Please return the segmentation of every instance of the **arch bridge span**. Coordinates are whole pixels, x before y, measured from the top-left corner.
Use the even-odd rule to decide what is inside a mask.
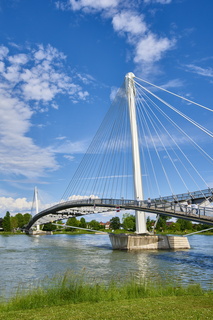
[[[206,224],[213,225],[213,207],[203,207],[201,206],[197,208],[190,207],[183,203],[175,201],[171,202],[163,199],[156,199],[152,200],[151,204],[148,204],[147,201],[127,200],[121,199],[89,199],[75,200],[63,202],[41,211],[33,217],[25,228],[25,231],[28,232],[36,223],[42,224],[46,222],[42,222],[41,218],[48,216],[52,217],[46,223],[51,221],[57,220],[61,220],[65,219],[69,217],[78,216],[82,216],[97,213],[108,210],[108,211],[125,210],[133,210],[150,213],[157,214],[165,215],[177,218],[180,218]],[[71,213],[70,213],[66,210],[71,210]],[[41,223],[37,220],[41,220]]]

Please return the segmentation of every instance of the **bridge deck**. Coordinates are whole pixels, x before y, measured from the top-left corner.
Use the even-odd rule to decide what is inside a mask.
[[[192,202],[198,200],[202,199],[200,200],[208,199],[212,200],[213,196],[213,190],[212,188],[208,188],[210,189],[207,189],[196,191],[185,193],[175,195],[160,197],[162,198],[157,198],[154,200],[158,200],[175,201],[173,200],[181,202],[183,201],[192,200]]]
[[[197,222],[206,224],[213,225],[213,207],[199,207],[196,209],[190,208],[189,206],[179,203],[175,202],[171,202],[160,199],[156,199],[152,201],[151,206],[148,206],[147,201],[126,200],[120,199],[82,199],[84,200],[79,200],[63,202],[42,211],[33,217],[26,227],[26,230],[28,230],[41,218],[48,215],[61,216],[64,210],[78,208],[78,212],[73,212],[71,216],[81,216],[87,214],[84,212],[79,212],[79,208],[88,207],[93,207],[93,211],[90,211],[88,214],[94,213],[94,211],[98,212],[98,208],[106,208],[110,209],[114,211],[119,207],[120,209],[129,210],[144,211],[148,213],[167,215],[172,217],[185,219]]]

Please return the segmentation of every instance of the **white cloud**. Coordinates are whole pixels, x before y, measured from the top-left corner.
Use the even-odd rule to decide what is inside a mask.
[[[28,201],[26,197],[22,198],[6,197],[0,197],[0,216],[4,217],[6,212],[9,210],[9,211],[11,214],[13,216],[18,213],[29,213],[33,215],[36,214],[35,209],[35,203],[33,207],[32,205],[33,205],[32,201]],[[38,207],[40,211],[50,207],[56,204],[56,203],[53,202],[44,204],[38,199]],[[32,213],[31,211],[32,209]]]
[[[24,176],[28,178],[32,178],[44,176],[50,171],[57,170],[59,167],[55,157],[56,153],[81,152],[82,148],[79,142],[73,143],[67,143],[66,146],[72,150],[66,149],[64,143],[56,151],[51,147],[39,147],[28,134],[32,124],[32,117],[35,112],[47,112],[49,107],[58,109],[58,105],[56,101],[57,95],[66,95],[76,101],[87,99],[88,93],[66,73],[64,65],[65,55],[49,45],[45,47],[41,45],[36,49],[15,55],[9,55],[9,50],[3,46],[0,47],[0,57],[3,59],[0,62],[0,160],[0,173],[6,175],[11,175]]]
[[[147,25],[144,20],[144,16],[140,15],[135,12],[127,11],[122,11],[113,16],[112,21],[113,27],[115,31],[120,33],[125,32],[127,35],[127,40],[135,49],[135,55],[134,60],[137,64],[142,66],[147,73],[153,71],[153,64],[161,59],[165,53],[167,51],[173,48],[175,41],[171,40],[166,37],[159,37],[155,34],[150,31]]]
[[[0,73],[4,72],[5,68],[5,64],[1,61],[0,62]]]
[[[69,0],[68,2],[73,10],[89,9],[100,10],[112,8],[116,8],[120,1],[121,0],[77,0],[79,1],[73,0]]]
[[[39,61],[44,60],[46,60],[50,62],[56,60],[54,59],[65,60],[66,58],[66,57],[63,53],[59,51],[55,48],[50,45],[47,45],[47,47],[44,47],[41,43],[38,47],[38,50],[35,49],[34,52],[34,58]]]
[[[3,73],[2,74],[6,80],[15,84],[20,81],[20,67],[17,65],[12,65],[8,67],[7,67]]]
[[[1,60],[5,57],[6,57],[9,52],[8,48],[4,47],[6,46],[1,45],[0,48],[0,60]]]
[[[144,3],[157,3],[164,4],[168,4],[172,2],[172,0],[144,0]]]
[[[133,59],[136,64],[137,69],[145,75],[155,72],[159,72],[159,68],[156,65],[166,53],[166,52],[174,47],[175,41],[165,37],[160,37],[156,34],[152,33],[149,25],[145,21],[145,17],[137,11],[138,4],[135,0],[131,4],[127,1],[111,0],[78,0],[80,1],[70,0],[65,3],[60,1],[57,1],[56,5],[58,9],[75,11],[77,10],[81,10],[85,13],[95,13],[100,12],[103,19],[111,19],[112,24],[114,31],[121,35],[126,37],[126,41],[133,47]],[[145,3],[154,3],[167,4],[171,2],[171,0],[146,0]]]
[[[113,27],[116,32],[126,32],[131,34],[132,35],[142,34],[146,32],[147,31],[147,27],[145,22],[143,20],[143,16],[141,15],[136,14],[129,11],[123,11],[123,12],[115,14],[112,20]]]
[[[63,142],[58,146],[54,146],[53,149],[55,153],[68,153],[73,154],[80,153],[84,153],[87,149],[89,142],[85,140],[84,141],[80,141],[72,142],[68,140],[67,140]]]
[[[168,152],[168,149],[177,147],[177,144],[180,148],[180,146],[184,146],[189,145],[190,142],[189,141],[184,135],[182,135],[179,137],[173,133],[172,135],[171,133],[171,137],[165,133],[163,133],[156,135],[154,132],[151,137],[147,135],[144,138],[145,142],[146,140],[146,145],[143,140],[142,144],[145,145],[143,146],[151,149],[156,148],[157,148],[158,151],[165,151],[166,148]]]
[[[62,140],[66,139],[66,136],[60,136],[55,139],[57,140]]]
[[[3,80],[6,80],[10,86],[14,85],[22,94],[26,101],[34,101],[53,102],[57,95],[62,94],[68,94],[74,101],[85,100],[89,95],[87,91],[83,90],[81,86],[73,81],[73,80],[70,76],[66,74],[64,63],[66,56],[50,45],[47,46],[39,45],[38,48],[33,50],[27,54],[22,53],[12,56],[8,56],[9,50],[5,47],[0,47],[0,56],[5,57],[4,61],[1,61],[0,70]],[[56,107],[57,103],[52,103],[52,107]]]
[[[26,54],[16,54],[18,55],[11,56],[7,59],[13,64],[25,64],[27,63],[29,58],[28,57]]]
[[[176,88],[181,87],[185,84],[179,79],[174,79],[172,80],[171,80],[164,84],[159,87],[161,87],[165,89],[172,88]]]
[[[64,155],[64,158],[70,160],[68,161],[73,161],[74,160],[74,156],[68,155]]]
[[[205,76],[208,77],[213,77],[213,68],[209,67],[210,68],[204,68],[191,64],[185,66],[189,69],[187,70],[190,71],[199,75]]]
[[[110,100],[113,101],[115,99],[116,95],[118,92],[119,88],[115,87],[112,87],[111,90],[110,96]]]
[[[59,107],[57,103],[54,102],[51,104],[52,108],[53,108],[57,110],[59,109]]]
[[[94,77],[90,76],[92,75],[86,74],[81,74],[77,73],[76,76],[85,84],[89,84],[95,81]]]
[[[34,177],[43,175],[46,170],[54,170],[59,167],[55,161],[53,152],[49,149],[36,146],[32,139],[26,136],[26,134],[29,130],[31,125],[30,120],[32,113],[28,105],[25,104],[16,98],[9,97],[4,92],[0,91],[0,127],[1,129],[0,134],[1,138],[0,149],[0,172],[3,174],[12,174],[21,175],[29,177]]]
[[[4,217],[6,210],[7,212],[9,207],[10,213],[18,213],[18,212],[22,213],[26,213],[27,211],[29,214],[32,206],[32,202],[27,201],[27,199],[25,198],[15,198],[17,199],[10,197],[0,197],[0,210]]]
[[[143,62],[144,63],[152,63],[160,60],[165,52],[166,51],[170,49],[174,46],[174,41],[167,38],[158,38],[155,34],[151,33],[148,34],[148,35],[140,40],[136,46],[136,54],[134,60],[137,63]]]

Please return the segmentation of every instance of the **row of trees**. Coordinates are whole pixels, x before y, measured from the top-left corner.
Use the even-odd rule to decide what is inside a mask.
[[[96,220],[89,221],[91,222],[86,222],[85,218],[83,217],[79,220],[75,218],[77,217],[72,217],[68,219],[66,223],[65,231],[75,231],[76,228],[83,228],[95,230],[99,230],[104,227]],[[48,223],[43,226],[43,230],[46,231],[53,231],[57,229],[58,230],[62,229],[62,226],[59,226],[63,223],[61,221],[57,221],[57,226],[52,224],[53,223]],[[75,228],[72,228],[73,227]]]
[[[176,222],[168,222],[171,218],[167,216],[166,216],[161,215],[159,219],[156,226],[156,231],[159,232],[164,232],[171,233],[189,231],[199,231],[205,229],[210,227],[208,225],[200,224],[193,224],[191,221],[182,219],[177,219]],[[115,217],[110,220],[110,228],[115,230],[120,228],[121,227],[126,230],[131,231],[135,231],[136,229],[135,216],[131,214],[125,213],[127,214],[124,214],[122,219],[122,223],[121,223],[119,218]],[[151,220],[150,217],[147,217],[147,229],[148,231],[152,231],[155,223],[155,220]]]
[[[5,216],[4,217],[2,221],[2,227],[4,231],[9,232],[14,230],[21,229],[30,221],[31,217],[32,216],[28,213],[23,214],[19,213],[14,216],[11,216],[9,211],[7,211]]]
[[[199,231],[208,228],[208,226],[201,224],[194,224],[188,220],[179,219],[175,222],[167,222],[171,218],[167,216],[160,216],[160,217],[156,226],[156,232],[163,232],[172,233],[188,231]],[[31,220],[31,215],[28,213],[23,214],[19,213],[14,216],[10,216],[10,213],[7,211],[5,216],[2,220],[2,226],[4,230],[8,232],[16,230],[20,230]],[[136,228],[135,217],[134,215],[127,213],[123,215],[121,222],[119,217],[113,217],[110,221],[110,229],[117,230],[122,228],[127,231],[131,231],[134,232]],[[73,231],[76,229],[70,227],[82,228],[86,228],[96,230],[104,229],[104,226],[99,223],[98,221],[94,220],[87,222],[83,216],[79,221],[76,217],[72,217],[67,220],[65,231]],[[56,229],[62,229],[63,227],[59,225],[63,223],[58,221],[58,226],[56,226],[51,223],[46,224],[43,226],[43,230],[48,231],[52,231]],[[152,231],[156,220],[151,220],[148,216],[147,221],[147,227],[148,231]]]
[[[187,231],[188,232],[199,231],[208,228],[208,226],[201,224],[194,224],[188,220],[179,219],[175,222],[168,222],[171,218],[167,216],[160,216],[160,217],[156,226],[156,232],[160,232],[175,233]],[[123,215],[121,222],[119,217],[115,217],[111,218],[110,223],[110,229],[113,230],[123,229],[127,231],[132,231],[133,233],[136,229],[135,216],[127,213]],[[83,217],[79,220],[73,217],[68,219],[66,225],[71,226],[83,228],[87,228],[97,230],[104,229],[104,226],[99,223],[98,221],[94,220],[87,222]],[[156,220],[151,220],[148,216],[147,221],[147,227],[148,231],[152,231]],[[71,231],[76,230],[69,227],[64,230]],[[54,229],[51,230],[54,230],[55,228],[53,225]]]

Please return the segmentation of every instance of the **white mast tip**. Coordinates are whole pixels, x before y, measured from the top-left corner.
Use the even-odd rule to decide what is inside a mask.
[[[125,77],[131,79],[135,78],[135,77],[134,73],[130,72],[128,73],[127,73]]]

